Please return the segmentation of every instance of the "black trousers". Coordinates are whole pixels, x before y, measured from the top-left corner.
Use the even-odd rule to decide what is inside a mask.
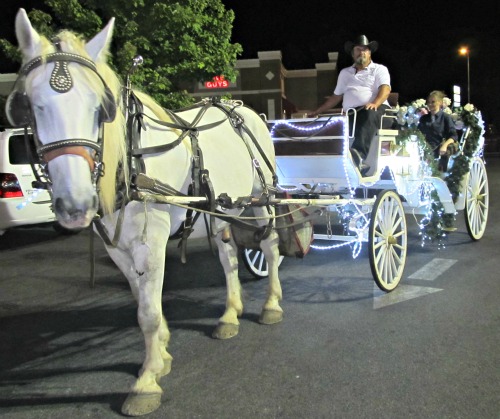
[[[358,151],[363,159],[367,157],[371,142],[378,129],[380,129],[381,119],[385,111],[390,106],[384,105],[380,105],[377,110],[373,110],[361,109],[357,111],[356,118],[356,126],[354,136],[354,141],[351,147]],[[350,133],[352,131],[352,127],[354,120],[354,115],[350,113],[349,118]]]

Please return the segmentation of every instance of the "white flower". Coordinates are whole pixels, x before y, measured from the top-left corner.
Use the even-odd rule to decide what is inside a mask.
[[[448,107],[445,107],[443,110],[443,112],[450,115],[452,114],[452,110]]]
[[[444,98],[443,99],[443,104],[445,108],[446,108],[450,107],[451,103],[451,99],[447,97],[446,97]]]
[[[398,112],[396,116],[397,123],[400,125],[405,125],[406,123],[406,107],[401,107]]]
[[[469,112],[473,112],[474,110],[474,106],[471,104],[469,103],[464,106],[464,110],[468,111]]]
[[[417,109],[422,108],[426,106],[426,100],[421,98],[416,100],[412,103],[412,106]]]

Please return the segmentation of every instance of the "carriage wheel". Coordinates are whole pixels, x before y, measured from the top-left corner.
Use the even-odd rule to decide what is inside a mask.
[[[267,262],[263,253],[259,248],[258,250],[252,249],[248,249],[244,248],[241,253],[244,264],[251,274],[257,278],[260,279],[264,278],[268,276],[268,267]],[[280,266],[285,256],[279,255],[278,266]]]
[[[369,233],[369,249],[370,265],[373,277],[378,286],[381,290],[389,292],[396,288],[402,277],[406,261],[407,247],[407,228],[404,210],[401,200],[396,192],[391,190],[384,190],[378,196],[372,209]]]
[[[489,192],[487,175],[484,163],[481,159],[477,157],[473,159],[468,176],[467,183],[465,209],[465,218],[467,230],[471,238],[476,241],[482,238],[486,227],[488,214],[489,202]]]

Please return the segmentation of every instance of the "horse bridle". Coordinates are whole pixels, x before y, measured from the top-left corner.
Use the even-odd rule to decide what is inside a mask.
[[[68,154],[81,156],[88,162],[92,177],[92,181],[95,187],[104,170],[102,160],[102,122],[112,122],[116,115],[116,102],[112,93],[105,81],[99,73],[93,61],[80,55],[59,51],[47,55],[43,57],[39,56],[31,60],[21,68],[18,79],[15,84],[14,89],[7,100],[8,108],[17,107],[17,115],[7,113],[10,121],[14,126],[32,127],[33,134],[42,174],[45,180],[41,179],[36,170],[34,170],[37,180],[48,188],[50,181],[47,165],[53,159],[59,156]],[[103,103],[99,112],[99,135],[97,141],[79,138],[65,139],[43,145],[37,137],[36,122],[32,114],[30,102],[25,90],[21,91],[16,90],[16,86],[21,78],[26,78],[29,73],[44,63],[53,62],[55,65],[49,83],[52,89],[59,93],[68,92],[73,86],[72,78],[68,68],[68,63],[76,63],[92,70],[102,82],[104,87],[104,94]],[[93,150],[90,154],[88,148]]]

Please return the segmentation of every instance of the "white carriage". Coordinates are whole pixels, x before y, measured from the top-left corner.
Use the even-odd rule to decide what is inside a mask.
[[[454,201],[444,177],[431,176],[421,157],[417,142],[407,144],[403,151],[395,142],[399,131],[394,129],[380,129],[372,142],[366,161],[370,168],[363,175],[354,163],[349,148],[354,136],[349,131],[348,117],[344,114],[322,116],[314,119],[269,120],[268,123],[275,147],[279,188],[291,194],[294,202],[309,205],[318,205],[324,209],[322,218],[316,223],[313,237],[316,243],[325,242],[342,242],[354,246],[354,255],[363,242],[368,242],[370,265],[374,279],[381,290],[390,291],[396,288],[402,278],[407,254],[407,223],[405,214],[427,215],[430,204],[430,191],[435,190],[444,208],[444,213],[453,214],[460,210],[465,210],[465,220],[468,233],[473,240],[479,240],[484,234],[488,213],[488,182],[482,154],[483,143],[480,143],[470,161],[469,173],[462,179],[459,197]],[[265,260],[258,250],[243,249],[243,258],[246,266],[256,277],[263,277],[267,274]],[[470,131],[466,128],[462,133],[458,155],[462,153]],[[381,126],[388,124],[384,116]],[[449,168],[454,163],[451,156]],[[386,118],[395,118],[389,114]]]

